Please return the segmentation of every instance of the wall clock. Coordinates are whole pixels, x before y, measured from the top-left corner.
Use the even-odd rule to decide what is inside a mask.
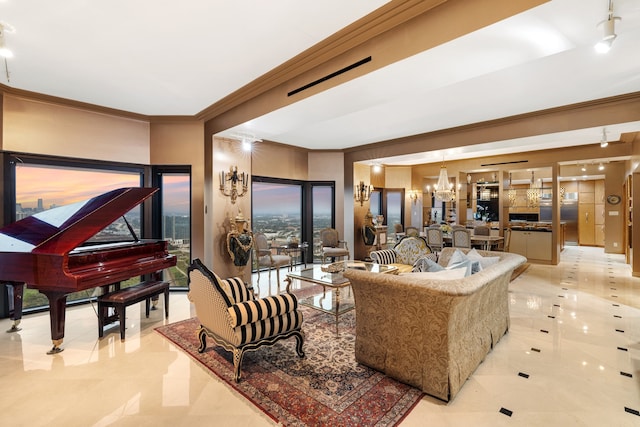
[[[613,205],[618,204],[621,202],[621,197],[617,195],[610,195],[607,197],[607,201],[608,203]]]

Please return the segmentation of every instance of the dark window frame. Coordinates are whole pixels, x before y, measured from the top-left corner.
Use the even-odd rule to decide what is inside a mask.
[[[310,181],[291,179],[260,176],[252,176],[252,184],[257,182],[278,184],[285,185],[299,185],[301,188],[301,237],[303,242],[313,242],[313,188],[317,186],[330,187],[332,192],[331,201],[331,226],[335,228],[335,212],[336,208],[335,193],[335,181],[320,181],[314,180]],[[306,251],[306,262],[313,262],[313,250]],[[253,223],[253,211],[254,203],[252,198],[251,204],[252,208],[251,217]]]

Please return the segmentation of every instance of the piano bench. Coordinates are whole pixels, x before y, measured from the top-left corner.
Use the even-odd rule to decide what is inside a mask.
[[[105,325],[112,323],[119,319],[120,325],[120,336],[121,340],[125,340],[126,307],[144,300],[146,301],[146,317],[149,318],[151,298],[164,292],[164,299],[165,317],[168,318],[169,312],[169,282],[163,281],[151,280],[140,283],[136,285],[118,290],[102,295],[97,298],[98,304],[98,315],[99,337],[103,337]],[[107,316],[109,306],[114,308],[118,316]]]

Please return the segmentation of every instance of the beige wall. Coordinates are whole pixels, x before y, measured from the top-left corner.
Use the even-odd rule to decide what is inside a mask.
[[[153,165],[191,165],[191,245],[192,257],[204,259],[204,241],[205,237],[202,231],[204,227],[204,184],[205,180],[204,159],[204,124],[199,121],[171,122],[152,123],[150,129],[150,160]]]
[[[3,104],[3,133],[1,150],[75,158],[81,158],[141,164],[150,164],[150,151],[149,147],[150,127],[148,122],[89,111],[5,94]]]
[[[342,166],[344,161],[344,154],[341,152],[309,152],[307,161],[308,165],[308,181],[335,181],[335,208],[336,212],[335,227],[342,239],[348,234],[344,228],[344,219],[351,216],[353,212],[353,194],[345,194],[344,171]]]
[[[205,227],[204,238],[210,240],[211,253],[206,253],[205,259],[210,260],[208,264],[222,278],[237,276],[242,277],[246,282],[251,282],[251,264],[241,267],[235,267],[227,250],[227,235],[231,230],[231,221],[241,214],[246,219],[251,219],[251,181],[249,181],[247,193],[240,197],[233,204],[230,197],[224,195],[220,188],[220,173],[229,171],[231,167],[237,166],[239,173],[245,172],[251,176],[252,170],[252,153],[243,152],[239,141],[213,137],[212,162],[211,194],[205,196],[205,200],[211,200],[205,204]]]
[[[267,142],[255,142],[251,153],[252,163],[251,174],[258,176],[262,176],[275,178],[308,180],[308,151],[294,147]]]

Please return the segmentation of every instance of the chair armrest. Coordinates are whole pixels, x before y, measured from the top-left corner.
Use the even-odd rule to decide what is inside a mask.
[[[283,294],[263,298],[257,300],[247,301],[235,304],[227,309],[231,318],[231,327],[235,327],[257,322],[264,319],[273,318],[289,312],[295,311],[298,305],[296,296],[292,294]]]
[[[344,245],[344,249],[348,250],[348,245],[347,241],[343,240],[339,240],[338,243],[338,244],[342,244]]]

